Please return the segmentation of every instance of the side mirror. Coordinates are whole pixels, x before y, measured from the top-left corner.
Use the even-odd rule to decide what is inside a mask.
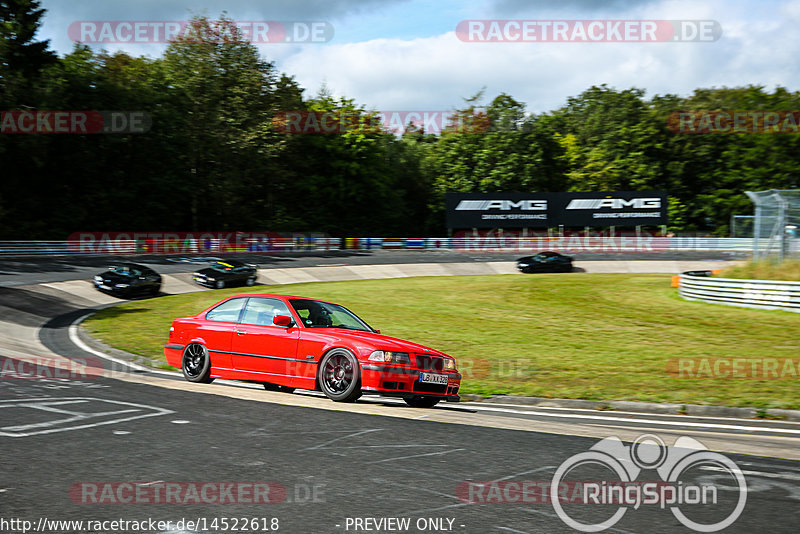
[[[282,315],[276,315],[273,320],[273,323],[278,326],[284,327],[288,327],[293,326],[294,322],[291,317]]]

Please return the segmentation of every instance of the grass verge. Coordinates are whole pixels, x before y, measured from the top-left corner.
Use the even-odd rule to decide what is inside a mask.
[[[800,316],[788,312],[744,309],[681,300],[665,275],[575,274],[437,277],[296,284],[289,286],[257,286],[252,292],[291,294],[324,299],[343,304],[388,335],[416,341],[455,355],[465,378],[461,393],[500,394],[604,400],[622,400],[800,409],[800,377],[779,379],[679,378],[666,372],[670,361],[680,358],[797,358],[800,353]],[[90,333],[111,345],[163,364],[163,348],[172,318],[194,314],[228,295],[246,291],[238,288],[130,302],[102,310],[84,323]]]
[[[753,261],[742,265],[730,267],[722,271],[718,276],[726,278],[770,280],[800,281],[800,259],[788,260],[781,262],[771,259],[763,259],[765,260]]]

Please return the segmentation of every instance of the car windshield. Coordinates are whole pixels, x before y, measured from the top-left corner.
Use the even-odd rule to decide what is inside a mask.
[[[131,277],[135,277],[141,274],[139,270],[132,268],[128,266],[121,265],[119,266],[113,266],[109,268],[109,271],[125,276]]]
[[[232,271],[235,267],[234,265],[224,262],[215,262],[215,263],[211,265],[211,268],[218,271],[224,272],[228,272]]]
[[[300,317],[305,327],[310,328],[341,328],[361,331],[374,332],[372,328],[354,314],[345,308],[339,305],[317,301],[304,299],[290,299],[290,303]]]

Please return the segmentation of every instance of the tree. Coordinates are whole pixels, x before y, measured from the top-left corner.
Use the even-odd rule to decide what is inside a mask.
[[[23,104],[30,106],[36,106],[35,97],[31,90],[43,69],[56,62],[57,56],[48,49],[49,41],[35,41],[35,35],[39,28],[45,10],[40,7],[40,0],[0,0],[0,106],[4,109],[11,109]]]
[[[245,39],[232,21],[224,16],[215,22],[205,17],[195,17],[191,23],[191,29],[169,45],[164,57],[164,69],[173,96],[171,105],[178,112],[175,117],[182,130],[178,157],[184,170],[182,191],[189,197],[192,229],[226,229],[254,225],[261,226],[272,217],[270,195],[275,186],[274,164],[283,144],[271,125],[271,117],[275,108],[276,74],[273,64],[262,59],[254,45]]]

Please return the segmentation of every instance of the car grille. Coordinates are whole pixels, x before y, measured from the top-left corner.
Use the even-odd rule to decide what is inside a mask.
[[[415,357],[417,367],[425,371],[440,372],[444,371],[444,359],[440,357],[422,354],[416,354]]]
[[[423,383],[419,382],[415,382],[413,388],[414,392],[419,392],[441,394],[445,394],[448,386],[447,385],[433,384]]]

